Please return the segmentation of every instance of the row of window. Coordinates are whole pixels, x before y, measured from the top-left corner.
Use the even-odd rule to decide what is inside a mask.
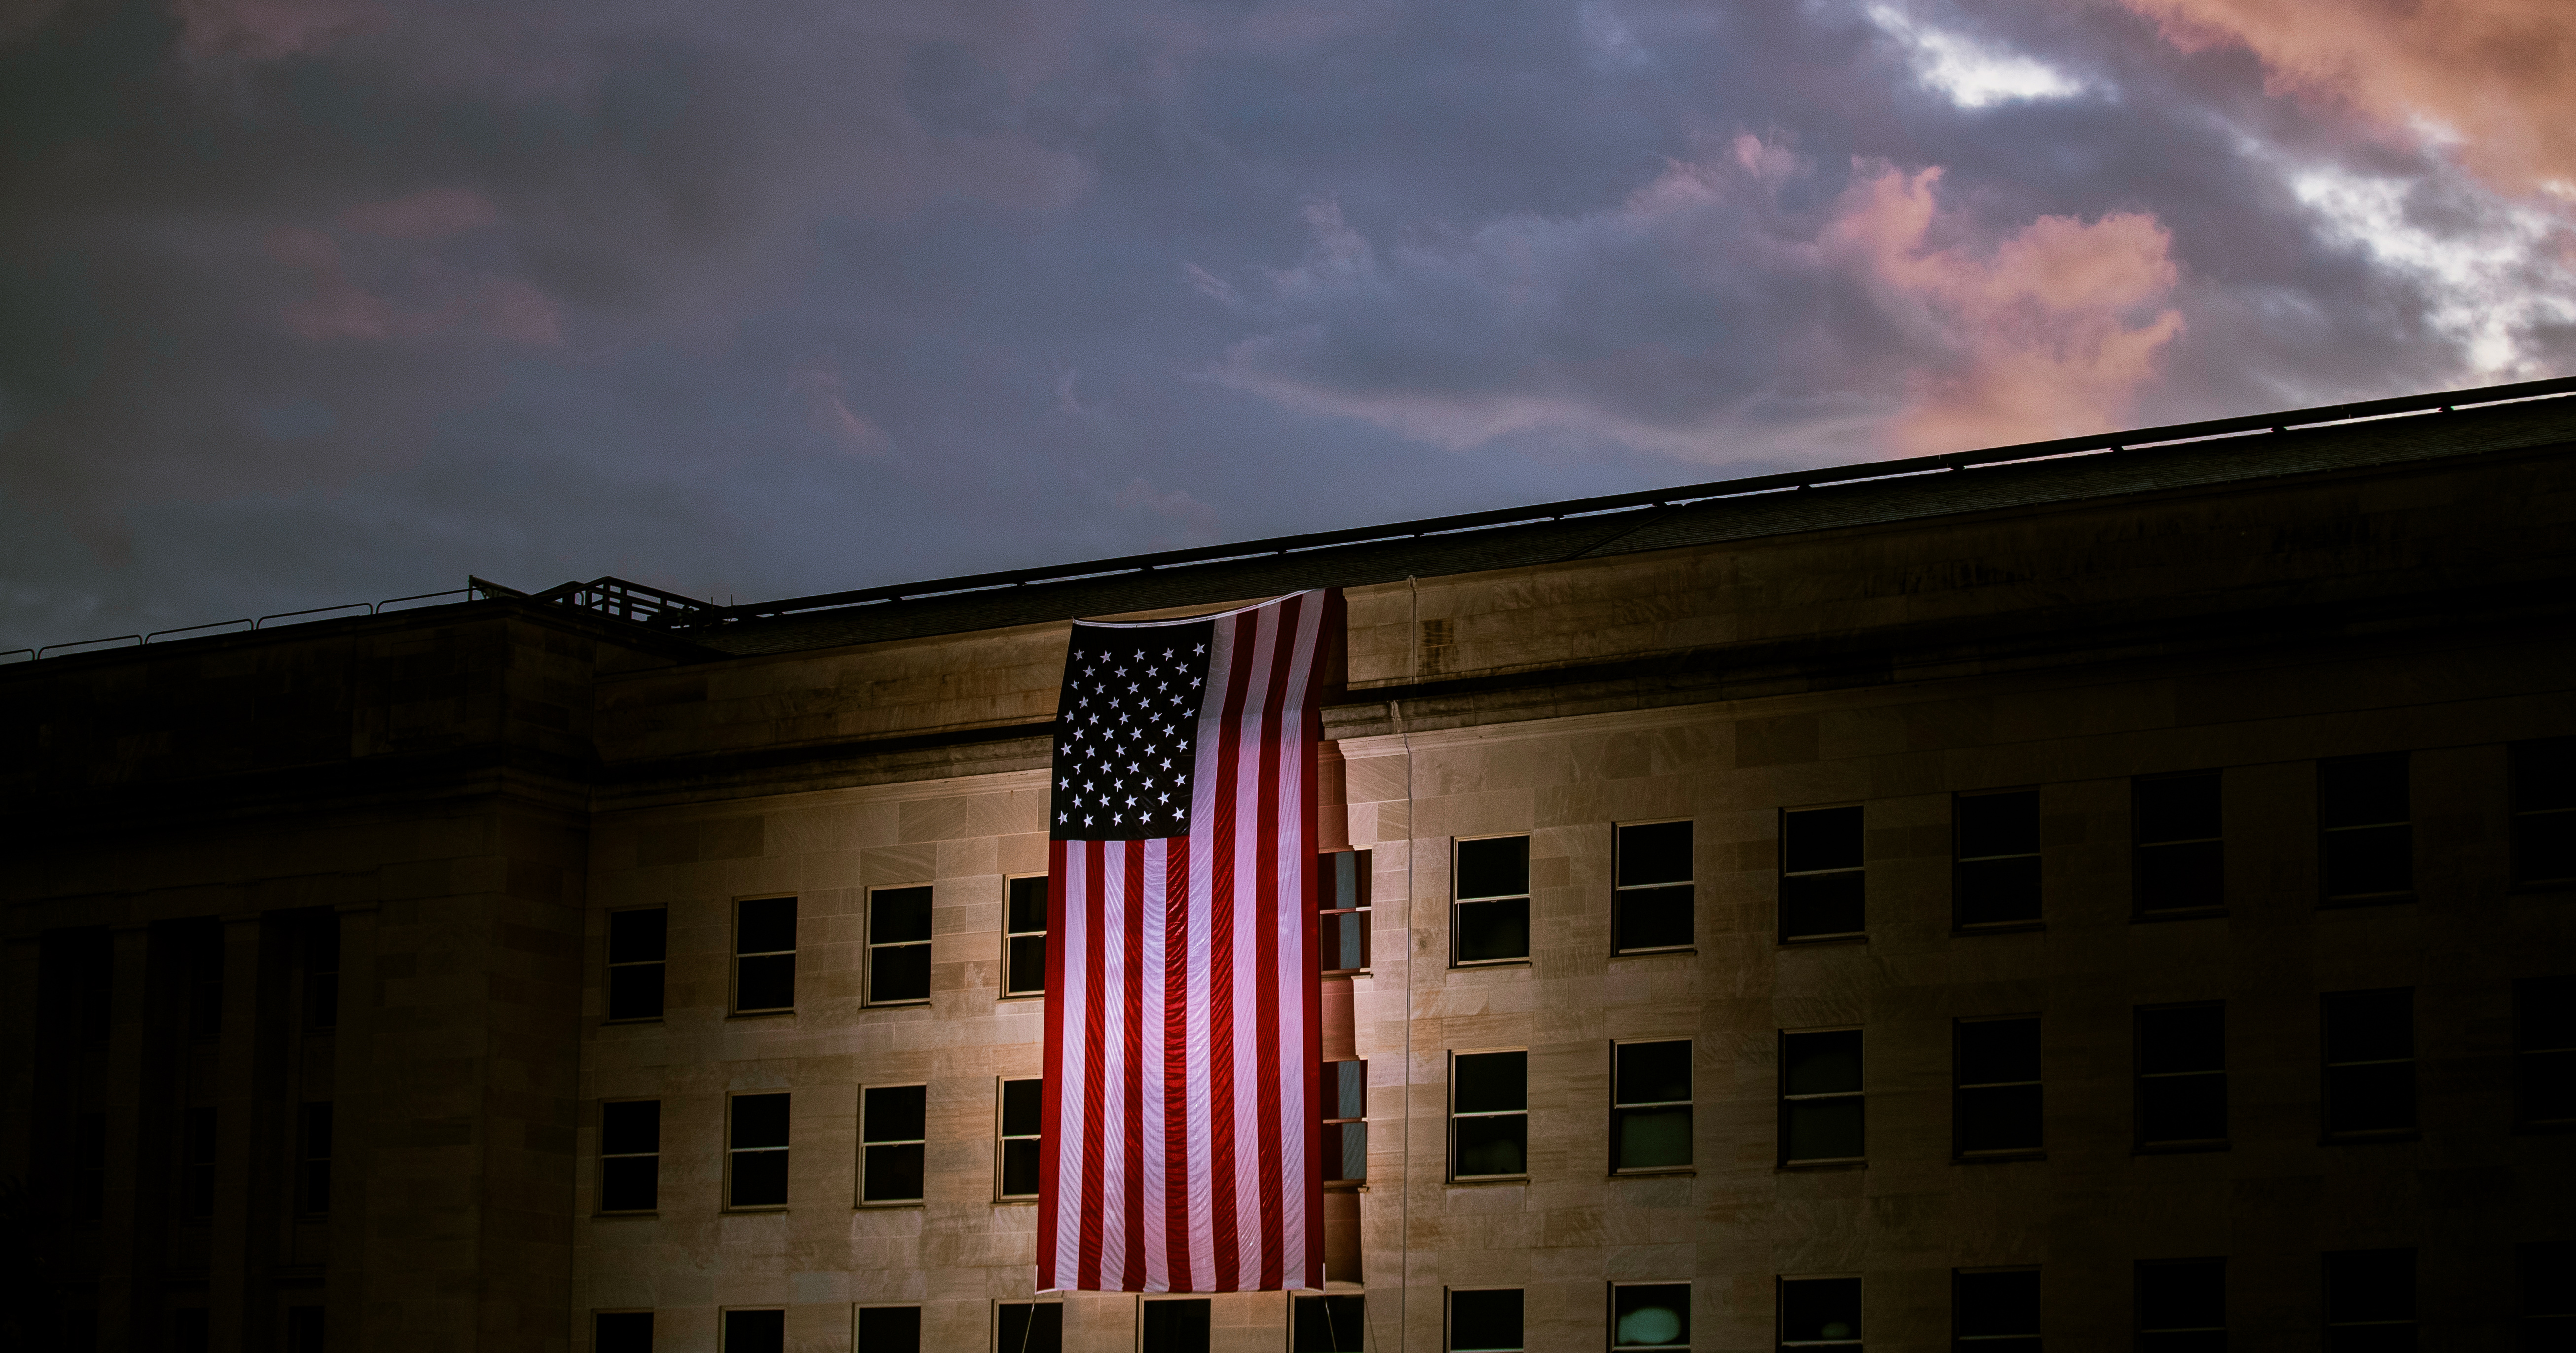
[[[2318,762],[2317,779],[2321,904],[2355,905],[2411,898],[2414,886],[2410,755],[2394,753]],[[2135,914],[2141,921],[2219,915],[2226,909],[2220,772],[2214,770],[2133,780],[2132,846]],[[2038,789],[1958,794],[1953,805],[1953,921],[1962,934],[2030,927],[2045,915]],[[1778,925],[1783,942],[1861,938],[1868,928],[1863,805],[1784,809],[1780,833]],[[1695,941],[1694,824],[1672,821],[1616,825],[1609,937],[1614,953],[1639,954],[1689,949]],[[1462,838],[1453,843],[1450,960],[1461,967],[1526,961],[1530,954],[1531,898],[1527,835]],[[2525,886],[2576,884],[2576,738],[2512,745],[2513,879]],[[930,999],[932,889],[926,884],[871,889],[866,906],[865,1003],[874,1006],[919,1005]],[[735,903],[732,1011],[737,1014],[780,1013],[795,1006],[797,900],[765,897]],[[649,908],[615,911],[608,918],[608,1019],[658,1020],[663,1014],[668,912]],[[1371,855],[1365,850],[1322,855],[1316,873],[1315,917],[1322,967],[1332,973],[1364,972],[1369,965]],[[1044,995],[1048,880],[1042,875],[1007,879],[1005,886],[1001,993],[1006,998]]]
[[[184,1108],[177,1114],[174,1216],[181,1221],[205,1221],[214,1216],[218,1162],[219,1110],[211,1105]],[[295,1154],[289,1172],[291,1207],[297,1216],[317,1217],[330,1212],[334,1125],[333,1104],[326,1100],[298,1104],[295,1116]],[[107,1172],[107,1116],[97,1111],[74,1115],[67,1202],[75,1220],[94,1221],[103,1216]]]
[[[2410,1138],[2418,1128],[2413,990],[2393,988],[2326,994],[2319,1005],[2320,1141],[2350,1143]],[[2226,1006],[2211,1002],[2134,1009],[2133,1120],[2135,1150],[2145,1153],[2226,1150],[2230,1143]],[[2040,1016],[2005,1015],[1953,1021],[1953,1152],[1962,1161],[2027,1157],[2045,1150]],[[1784,1030],[1779,1035],[1777,1159],[1784,1166],[1839,1165],[1867,1160],[1863,1030],[1859,1028]],[[1612,1175],[1688,1169],[1694,1164],[1692,1040],[1668,1039],[1611,1043],[1606,1164]],[[1527,1177],[1530,1105],[1527,1049],[1451,1052],[1449,1063],[1448,1178],[1468,1182]],[[2514,1120],[2525,1131],[2576,1131],[2576,976],[2525,979],[2515,984]],[[924,1199],[928,1087],[911,1083],[861,1089],[857,1203],[916,1204]],[[790,1093],[737,1093],[728,1098],[724,1198],[730,1209],[773,1208],[787,1204]],[[653,1211],[659,1204],[660,1100],[630,1099],[602,1103],[598,1209],[613,1213]],[[1356,1184],[1367,1179],[1367,1066],[1362,1060],[1325,1063],[1320,1149],[1327,1183]],[[1004,1078],[997,1086],[995,1198],[1030,1199],[1038,1192],[1042,1081]]]
[[[2319,1256],[2318,1309],[2325,1353],[2410,1353],[2417,1346],[2419,1299],[2415,1249],[2332,1251]],[[2136,1260],[2132,1280],[2132,1347],[2139,1353],[2224,1353],[2229,1343],[2228,1261],[2222,1257]],[[1960,1268],[1951,1273],[1951,1343],[1957,1353],[2038,1353],[2042,1348],[2042,1270],[2030,1267]],[[1864,1349],[1862,1278],[1854,1274],[1780,1275],[1773,1284],[1777,1349]],[[2576,1241],[2525,1244],[2517,1248],[2517,1331],[2526,1350],[2563,1348],[2576,1339]],[[1691,1283],[1638,1282],[1607,1285],[1602,1336],[1606,1349],[1686,1353],[1691,1346]],[[1442,1347],[1452,1353],[1518,1353],[1525,1348],[1524,1288],[1459,1286],[1445,1291]],[[1289,1353],[1335,1353],[1367,1346],[1364,1296],[1296,1296],[1287,1333]],[[1138,1303],[1135,1347],[1142,1353],[1208,1353],[1212,1304],[1207,1298],[1166,1298]],[[995,1302],[989,1334],[998,1353],[1062,1353],[1064,1311],[1060,1302]],[[916,1305],[861,1305],[853,1310],[854,1353],[921,1353],[921,1308]],[[721,1312],[719,1353],[784,1353],[785,1311],[736,1308]],[[650,1311],[602,1311],[594,1314],[594,1353],[652,1353],[655,1319]]]

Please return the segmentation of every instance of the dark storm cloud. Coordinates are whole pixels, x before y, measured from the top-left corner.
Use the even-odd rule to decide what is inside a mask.
[[[2318,25],[2292,0],[2105,0],[2093,5],[1330,0],[393,6],[371,0],[68,0],[0,15],[0,647],[456,585],[468,570],[528,586],[611,572],[699,594],[774,595],[1682,481],[1727,472],[2542,373],[2576,352],[2561,82],[2518,76],[2471,100],[2473,61],[2392,19]],[[2491,0],[2452,17],[2459,32],[2565,38],[2549,11]]]

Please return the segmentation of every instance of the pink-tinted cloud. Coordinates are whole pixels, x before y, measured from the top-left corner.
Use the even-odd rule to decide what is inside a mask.
[[[877,421],[849,407],[847,385],[838,372],[819,362],[800,367],[791,378],[791,387],[803,401],[807,425],[841,450],[861,457],[878,458],[890,455],[894,449],[891,437]]]
[[[2131,9],[2156,21],[2168,40],[2190,52],[2230,44],[2247,48],[2264,62],[2273,89],[2348,108],[2389,134],[2451,144],[2465,166],[2507,192],[2546,191],[2576,199],[2576,5],[2564,0],[2414,0],[2410,3],[2355,3],[2351,0],[2121,0]]]
[[[376,28],[386,21],[384,13],[364,0],[171,0],[170,9],[181,25],[181,47],[195,58],[231,57],[256,61],[269,61],[321,52],[343,39]]]
[[[271,232],[266,245],[272,259],[304,274],[308,294],[283,306],[279,312],[289,332],[309,341],[371,341],[439,334],[466,324],[488,336],[526,345],[555,346],[563,341],[561,308],[552,298],[524,279],[486,271],[444,265],[432,257],[411,259],[413,303],[405,307],[354,280],[338,242],[321,230],[288,226]]]
[[[1890,318],[1926,329],[1951,359],[1908,374],[1914,403],[1892,428],[1892,442],[1909,451],[1938,451],[2102,430],[2125,416],[2132,392],[2154,373],[2155,354],[2184,328],[2180,311],[2160,307],[2178,280],[2167,233],[2151,216],[2121,212],[2088,224],[2068,217],[2044,216],[1994,244],[1935,249],[1927,243],[1940,221],[1937,166],[1909,174],[1885,166],[1851,189],[1827,236],[1829,247],[1867,271]]]
[[[395,239],[431,240],[498,223],[501,214],[492,202],[477,191],[464,188],[436,188],[397,198],[351,206],[340,215],[342,224],[353,231]]]

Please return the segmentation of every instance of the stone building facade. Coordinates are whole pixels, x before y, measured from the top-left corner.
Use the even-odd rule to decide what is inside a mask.
[[[2210,441],[1555,515],[921,597],[637,620],[509,597],[0,668],[0,784],[11,829],[1,1161],[38,1240],[17,1299],[28,1335],[79,1350],[857,1350],[882,1347],[1140,1349],[1466,1348],[2479,1349],[2567,1346],[2576,1129],[2576,700],[2576,401],[2546,399]],[[1012,1164],[1011,1083],[1036,1076],[1044,1006],[1013,954],[1012,881],[1045,873],[1044,760],[1069,617],[1183,615],[1319,584],[1346,590],[1347,674],[1324,729],[1322,843],[1342,861],[1324,1025],[1348,1178],[1327,1190],[1329,1296],[1227,1295],[1186,1311],[1129,1295],[1032,1293],[1034,1213]]]

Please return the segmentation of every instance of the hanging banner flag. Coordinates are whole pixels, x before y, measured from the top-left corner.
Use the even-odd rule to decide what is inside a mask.
[[[1036,1287],[1040,1290],[1215,1292],[1322,1288],[1319,1154],[1319,995],[1311,909],[1315,845],[1315,760],[1322,676],[1344,629],[1339,591],[1309,591],[1226,614],[1170,622],[1074,625],[1059,707],[1053,759],[1042,1150]]]

